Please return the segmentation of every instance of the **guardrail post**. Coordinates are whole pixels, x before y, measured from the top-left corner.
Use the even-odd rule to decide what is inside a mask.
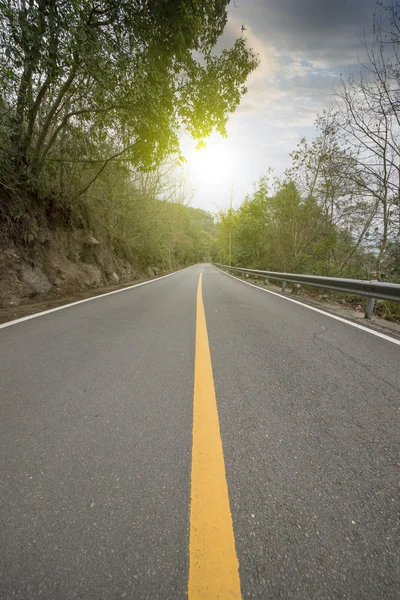
[[[292,294],[293,294],[297,295],[299,292],[301,286],[299,285],[301,284],[295,283],[293,287]]]
[[[367,319],[371,319],[373,315],[373,314],[375,299],[371,297],[368,297],[367,300],[366,304],[365,317]]]
[[[282,285],[281,287],[282,293],[285,293],[286,289],[286,281],[282,281]]]

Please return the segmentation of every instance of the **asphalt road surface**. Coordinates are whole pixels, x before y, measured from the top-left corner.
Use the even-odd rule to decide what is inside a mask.
[[[400,471],[399,467],[400,345],[231,278],[208,265],[199,265],[144,285],[79,304],[0,329],[1,446],[2,450],[0,596],[1,600],[128,599],[181,600],[210,599],[395,599],[400,598]]]

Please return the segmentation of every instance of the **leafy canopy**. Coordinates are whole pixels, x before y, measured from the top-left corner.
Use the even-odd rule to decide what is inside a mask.
[[[115,153],[122,152],[137,165],[152,167],[170,154],[179,151],[178,137],[182,126],[196,139],[202,140],[215,128],[224,135],[228,115],[234,111],[246,90],[245,85],[248,74],[257,66],[257,59],[252,50],[247,48],[243,38],[239,38],[231,49],[215,56],[213,49],[227,22],[227,0],[81,0],[0,0],[1,25],[0,80],[1,104],[9,109],[12,119],[15,156],[40,171],[51,156],[55,160],[60,154],[60,141],[78,128],[85,137],[90,137],[98,149],[98,159],[103,158],[101,143],[111,139]]]

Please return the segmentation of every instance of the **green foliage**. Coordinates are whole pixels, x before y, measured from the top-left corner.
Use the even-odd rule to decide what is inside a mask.
[[[80,158],[108,159],[109,145],[113,147],[111,155],[123,151],[133,164],[149,168],[159,163],[169,154],[179,152],[178,132],[183,125],[194,138],[201,139],[209,135],[214,127],[224,134],[227,116],[235,110],[245,89],[244,85],[247,77],[257,64],[255,56],[242,39],[237,40],[232,49],[223,51],[220,57],[212,55],[213,48],[226,23],[226,0],[162,0],[75,0],[71,2],[48,0],[26,3],[0,1],[1,26],[0,31],[4,52],[0,53],[1,97],[4,104],[9,107],[14,121],[14,151],[16,160],[27,163],[32,175],[38,174],[51,156],[54,160],[68,153],[66,144],[60,149],[60,141],[63,134],[78,142],[79,129],[98,149],[94,157],[83,142]],[[104,149],[101,142],[108,142]]]
[[[73,209],[74,227],[83,227],[92,231],[101,239],[106,241],[115,253],[140,267],[155,266],[168,269],[171,261],[171,266],[177,266],[210,260],[210,252],[215,227],[213,217],[205,211],[187,206],[181,201],[182,187],[181,182],[174,179],[169,165],[150,174],[135,173],[124,164],[114,164],[96,180],[90,190]]]
[[[336,223],[332,220],[323,203],[319,203],[314,197],[302,197],[297,186],[292,180],[277,181],[277,188],[274,194],[269,193],[266,179],[262,177],[255,187],[254,193],[246,197],[238,210],[229,210],[219,214],[216,228],[217,260],[228,264],[228,251],[229,233],[232,237],[232,265],[276,271],[293,272],[372,279],[375,275],[374,268],[374,255],[366,247],[362,246],[347,228],[345,223]],[[394,278],[398,261],[398,245],[392,245],[390,248],[391,256],[390,278]]]
[[[257,58],[241,37],[231,48],[217,55],[214,48],[226,24],[228,0],[74,0],[68,2],[55,0],[0,0],[0,188],[0,242],[9,236],[28,245],[35,242],[38,232],[35,224],[46,218],[62,226],[90,227],[103,232],[117,251],[143,264],[158,264],[171,255],[176,264],[190,262],[210,256],[212,248],[213,220],[205,213],[197,213],[182,205],[182,200],[164,194],[169,177],[161,184],[159,167],[171,156],[179,157],[179,136],[184,129],[201,143],[215,128],[224,136],[227,118],[238,106],[248,74],[257,66]]]
[[[217,239],[220,245],[220,260],[227,259],[227,246],[229,230],[233,233],[232,242],[232,264],[245,265],[251,268],[292,272],[321,272],[321,265],[326,269],[330,249],[336,242],[335,230],[313,198],[302,199],[296,185],[291,181],[281,182],[275,194],[269,195],[266,177],[261,179],[256,186],[253,194],[246,197],[239,209],[220,214],[217,225]]]

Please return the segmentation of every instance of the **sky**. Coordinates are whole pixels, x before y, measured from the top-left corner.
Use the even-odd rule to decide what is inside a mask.
[[[191,205],[214,213],[229,206],[231,192],[233,195],[233,205],[238,206],[247,193],[251,193],[254,183],[271,168],[279,175],[290,165],[290,154],[303,136],[310,140],[315,133],[314,122],[317,114],[331,103],[331,91],[342,73],[345,78],[357,69],[358,59],[362,57],[364,37],[370,31],[376,0],[234,0],[229,4],[227,25],[217,48],[230,47],[241,34],[242,24],[247,30],[243,33],[249,44],[258,54],[260,65],[249,77],[247,84],[248,91],[236,112],[230,117],[227,127],[228,139],[213,132],[204,150],[195,150],[195,142],[184,134],[180,145],[187,162],[185,168],[187,187],[193,194]]]

